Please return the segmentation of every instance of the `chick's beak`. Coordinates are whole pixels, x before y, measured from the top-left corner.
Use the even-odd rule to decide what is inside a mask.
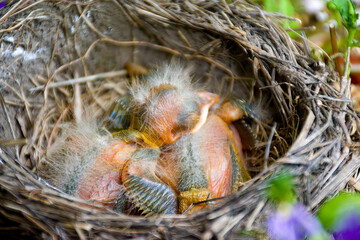
[[[165,144],[169,144],[173,143],[178,139],[180,138],[182,134],[180,132],[174,133],[171,132],[171,130],[169,130],[168,133],[163,135],[162,137]]]
[[[204,124],[206,121],[209,111],[210,108],[219,100],[219,96],[216,94],[205,91],[199,91],[198,93],[197,91],[197,95],[201,100],[200,107],[201,111],[200,112],[200,116],[199,120],[191,130],[190,132],[193,133],[197,132]]]

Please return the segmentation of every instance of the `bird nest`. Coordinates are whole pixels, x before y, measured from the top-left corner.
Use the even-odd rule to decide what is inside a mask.
[[[315,212],[324,199],[346,188],[352,189],[347,183],[350,177],[356,176],[360,162],[356,141],[359,135],[357,128],[358,119],[349,99],[349,82],[338,77],[331,68],[311,57],[310,48],[315,47],[300,35],[300,42],[292,40],[279,24],[295,20],[284,16],[266,12],[244,1],[235,1],[232,5],[222,1],[138,1],[134,0],[118,1],[44,1],[19,1],[1,10],[0,95],[1,146],[0,151],[0,229],[8,236],[20,238],[24,236],[36,238],[90,238],[115,239],[132,237],[151,238],[223,238],[252,229],[261,231],[268,212],[272,210],[264,195],[268,178],[280,171],[290,171],[296,178],[298,199]],[[255,115],[243,119],[256,135],[256,143],[244,152],[252,179],[244,184],[238,192],[201,211],[186,215],[168,215],[152,217],[130,216],[93,206],[88,202],[66,194],[52,186],[38,175],[38,164],[61,131],[62,124],[83,119],[82,109],[91,109],[93,118],[100,119],[106,114],[114,101],[127,93],[127,84],[135,73],[125,63],[134,63],[151,69],[174,58],[195,68],[194,77],[201,88],[221,95],[232,94],[246,101]]]

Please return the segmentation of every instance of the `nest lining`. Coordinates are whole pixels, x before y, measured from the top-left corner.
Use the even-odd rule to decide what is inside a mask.
[[[347,82],[341,81],[341,90],[337,91],[332,84],[340,81],[330,68],[312,59],[308,51],[309,47],[306,38],[302,43],[294,42],[274,21],[285,21],[283,16],[267,13],[246,2],[238,1],[232,6],[222,1],[215,2],[201,1],[113,1],[104,2],[30,1],[26,5],[15,5],[4,10],[8,13],[2,22],[1,58],[5,59],[0,67],[0,99],[2,104],[0,119],[4,123],[0,131],[7,141],[1,141],[0,220],[9,234],[20,230],[26,235],[43,234],[42,238],[101,238],[110,239],[122,237],[171,238],[223,238],[246,228],[258,229],[263,226],[266,215],[272,208],[263,195],[266,179],[275,173],[284,169],[293,173],[297,178],[299,199],[314,211],[325,198],[343,189],[347,185],[347,180],[357,172],[360,161],[356,150],[357,130],[353,131],[354,122],[359,122],[350,104]],[[256,149],[246,153],[250,163],[250,169],[255,177],[238,192],[208,210],[186,216],[160,216],[155,219],[120,215],[104,209],[94,209],[86,202],[60,192],[38,176],[37,162],[42,158],[58,133],[60,122],[80,120],[81,108],[85,105],[92,109],[96,118],[102,116],[114,99],[126,94],[127,72],[123,67],[128,60],[151,68],[173,57],[177,57],[196,67],[195,76],[207,90],[223,94],[230,90],[261,110],[261,121],[249,120],[259,140]]]

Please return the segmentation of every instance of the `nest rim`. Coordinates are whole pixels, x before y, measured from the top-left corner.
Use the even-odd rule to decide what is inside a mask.
[[[262,77],[268,81],[268,87],[273,89],[274,96],[278,97],[280,91],[273,85],[275,75],[285,78],[284,84],[304,87],[304,99],[299,100],[307,112],[301,128],[296,139],[281,158],[267,166],[237,192],[228,197],[221,203],[211,208],[185,216],[159,216],[155,219],[133,216],[120,215],[110,211],[98,211],[87,205],[87,202],[64,194],[50,186],[4,150],[0,150],[1,164],[11,171],[0,179],[1,190],[7,193],[7,202],[0,209],[8,213],[9,219],[19,220],[14,212],[19,211],[19,206],[8,203],[14,201],[10,196],[17,191],[23,198],[34,202],[34,209],[21,208],[25,219],[50,236],[65,238],[70,233],[85,239],[87,233],[101,232],[100,227],[105,225],[104,236],[138,236],[173,237],[189,236],[196,238],[226,237],[236,229],[245,229],[256,225],[256,220],[272,208],[266,201],[262,190],[266,188],[266,179],[278,172],[295,165],[297,170],[291,170],[298,179],[300,199],[314,211],[325,198],[345,188],[348,180],[356,171],[360,160],[356,160],[357,154],[351,144],[352,121],[360,122],[348,101],[349,97],[348,82],[342,81],[327,68],[312,59],[305,50],[309,43],[304,39],[303,45],[291,40],[286,33],[269,19],[273,14],[267,13],[252,5],[241,1],[236,4],[250,10],[251,14],[244,14],[241,8],[218,2],[213,6],[191,3],[191,7],[203,8],[205,13],[212,13],[209,15],[218,21],[220,14],[227,14],[221,19],[225,20],[226,30],[217,28],[215,24],[205,27],[201,21],[197,22],[188,18],[180,22],[179,18],[166,4],[162,5],[155,1],[147,1],[143,3],[137,1],[113,2],[131,17],[138,13],[138,19],[150,18],[161,25],[184,25],[200,31],[206,30],[211,34],[218,35],[244,49]],[[287,56],[282,52],[274,53],[273,49],[260,49],[257,44],[251,45],[248,33],[231,22],[239,18],[246,22],[250,16],[262,23],[259,32],[268,31],[269,35],[276,33],[280,36],[263,41],[284,40],[283,48],[293,50]],[[68,218],[69,223],[57,223],[54,228],[42,222],[49,216],[38,217],[41,210],[38,203],[48,204],[52,201],[63,205],[59,208],[76,209]],[[136,43],[168,52],[176,56],[187,57],[168,47],[141,42]],[[22,186],[10,183],[13,172],[18,173],[30,181]],[[309,156],[309,151],[304,154],[304,148],[318,149],[308,161],[302,159]],[[340,161],[327,166],[325,160],[339,155]],[[104,42],[119,44],[116,40],[100,38],[95,43]],[[329,83],[341,81],[340,92],[335,89]],[[327,143],[332,139],[326,139],[326,134],[338,136],[332,144]],[[324,164],[326,172],[315,177],[311,174],[322,169]],[[320,188],[312,183],[317,179],[322,179]],[[47,87],[54,78],[56,72],[48,78]],[[3,109],[6,109],[3,92],[1,95]],[[51,90],[46,87],[44,93],[45,99]],[[319,102],[330,111],[319,109]],[[178,6],[176,0],[168,6]],[[92,51],[86,51],[80,61]],[[280,112],[292,112],[284,107]],[[338,151],[333,153],[328,149],[332,147]],[[325,138],[320,144],[314,140]],[[286,18],[277,14],[275,18]],[[114,224],[117,219],[124,222]],[[87,48],[92,50],[95,44]],[[75,225],[70,221],[78,221]],[[60,4],[67,1],[57,1]],[[343,120],[347,124],[340,124]],[[5,202],[5,198],[0,200]],[[252,200],[256,197],[257,201]]]

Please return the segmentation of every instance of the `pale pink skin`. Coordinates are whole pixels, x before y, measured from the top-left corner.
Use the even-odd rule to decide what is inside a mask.
[[[103,205],[112,208],[114,207],[115,203],[106,203],[108,202],[116,200],[119,194],[123,189],[123,187],[120,182],[120,170],[122,170],[126,162],[130,157],[132,153],[136,150],[136,147],[119,140],[114,142],[113,144],[109,146],[98,156],[93,165],[82,179],[79,184],[77,192],[77,196],[83,199],[101,203]]]
[[[228,143],[231,132],[226,123],[219,117],[215,115],[210,115],[203,126],[195,135],[197,143],[201,147],[199,149],[204,172],[209,184],[208,188],[213,194],[213,198],[222,197],[231,194],[231,168],[232,170],[230,152]]]
[[[101,204],[110,208],[113,208],[118,197],[123,188],[119,183],[120,176],[119,171],[112,171],[103,175],[91,176],[92,179],[88,182],[83,181],[78,190],[77,194],[80,198],[93,201]]]

